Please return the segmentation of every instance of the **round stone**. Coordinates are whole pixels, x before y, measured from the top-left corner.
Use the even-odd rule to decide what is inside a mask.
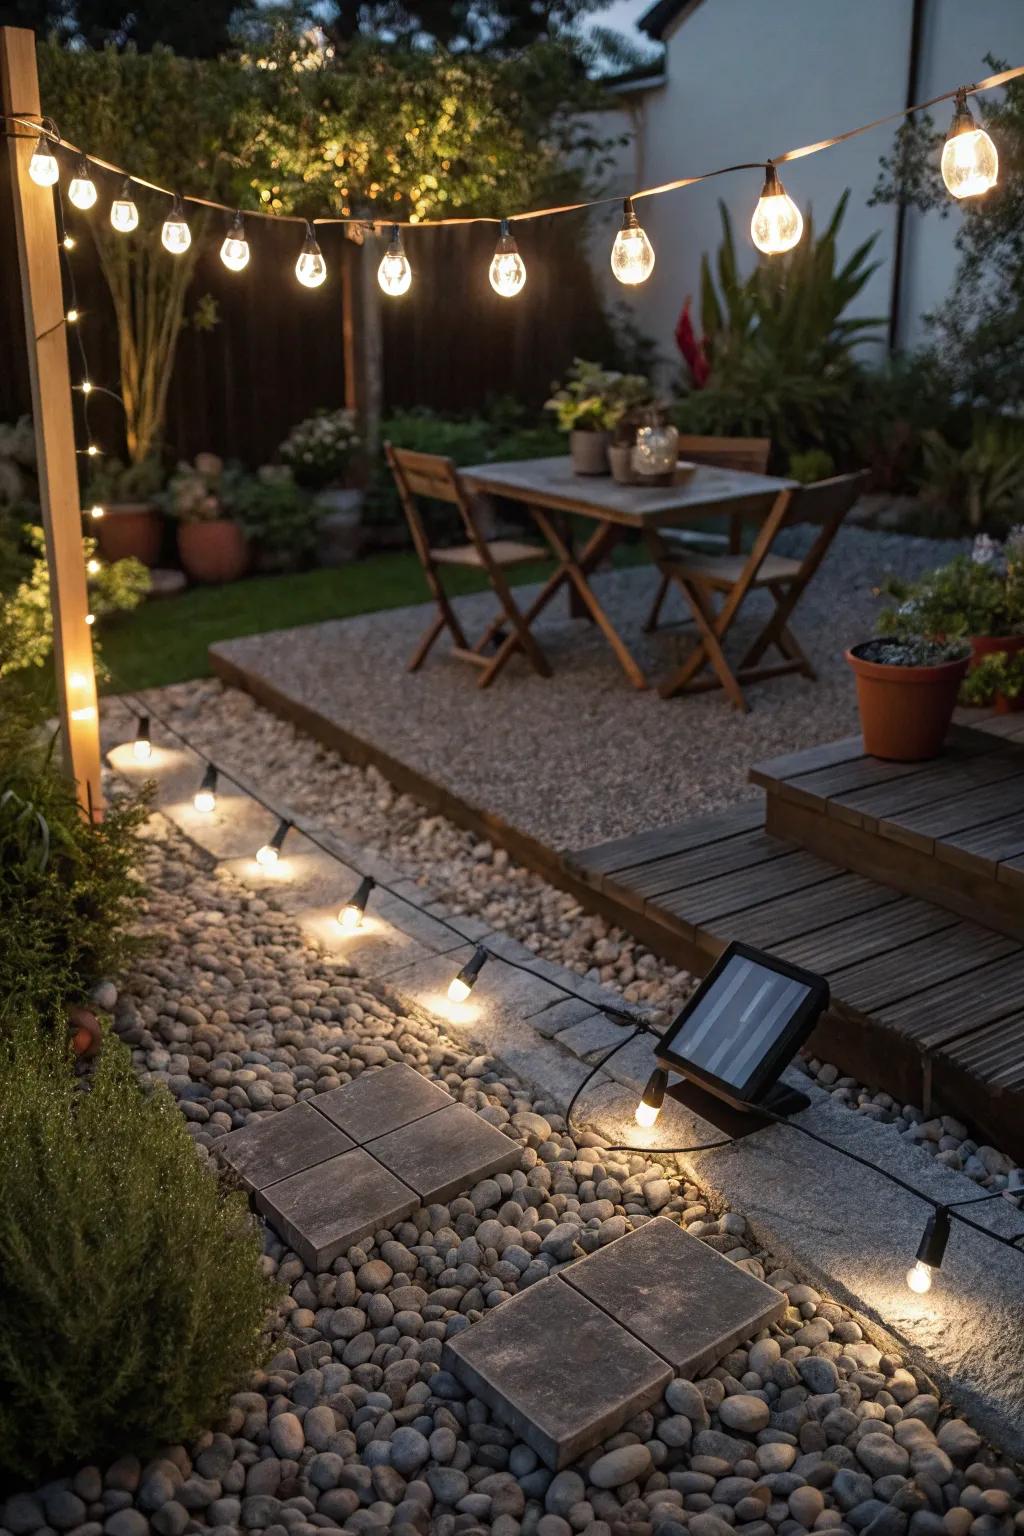
[[[738,1394],[724,1399],[717,1410],[722,1423],[729,1428],[745,1434],[753,1434],[767,1427],[770,1420],[770,1410],[768,1404],[763,1399],[747,1394]]]
[[[619,1446],[598,1459],[591,1467],[588,1476],[594,1487],[611,1490],[633,1481],[639,1481],[650,1471],[652,1464],[651,1453],[645,1444]]]

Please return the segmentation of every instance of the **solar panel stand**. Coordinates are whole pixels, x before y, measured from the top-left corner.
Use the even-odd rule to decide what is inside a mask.
[[[808,1096],[781,1083],[775,1083],[768,1088],[758,1104],[752,1104],[741,1109],[705,1089],[692,1080],[684,1077],[667,1088],[666,1094],[734,1140],[739,1140],[774,1123],[774,1117],[791,1115],[809,1107],[811,1101]],[[669,1071],[678,1072],[678,1066],[663,1062]],[[770,1115],[759,1112],[761,1108],[770,1111]]]

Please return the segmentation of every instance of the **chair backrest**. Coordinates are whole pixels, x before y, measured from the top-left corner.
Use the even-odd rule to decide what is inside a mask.
[[[680,436],[678,448],[680,457],[698,463],[762,474],[766,474],[771,450],[771,438],[718,437],[714,436]]]
[[[452,460],[446,457],[407,449],[395,448],[391,443],[384,443],[385,453],[401,496],[403,492],[460,505],[464,499],[456,468]]]
[[[862,470],[803,485],[791,494],[786,520],[788,524],[801,523],[827,524],[834,521],[838,525],[865,489],[869,478],[868,471]]]

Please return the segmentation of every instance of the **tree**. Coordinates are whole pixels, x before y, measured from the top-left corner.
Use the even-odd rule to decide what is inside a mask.
[[[431,44],[455,51],[514,52],[538,42],[564,38],[570,26],[586,13],[600,7],[607,0],[454,0],[384,0],[380,3],[355,3],[351,0],[336,0],[332,6],[316,11],[320,22],[335,42],[349,42],[360,36],[393,40],[405,46]]]
[[[141,0],[129,6],[122,0],[14,0],[0,7],[0,24],[30,27],[42,37],[53,35],[74,45],[100,48],[111,43],[121,47],[133,44],[143,53],[162,43],[191,58],[211,58],[227,50],[229,43],[229,23],[236,6],[232,0]]]

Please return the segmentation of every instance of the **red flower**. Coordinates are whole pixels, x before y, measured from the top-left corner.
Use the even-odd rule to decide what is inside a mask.
[[[698,342],[693,327],[690,315],[691,298],[687,295],[675,329],[675,339],[689,370],[694,388],[700,389],[704,387],[709,376],[710,368],[703,340]]]

